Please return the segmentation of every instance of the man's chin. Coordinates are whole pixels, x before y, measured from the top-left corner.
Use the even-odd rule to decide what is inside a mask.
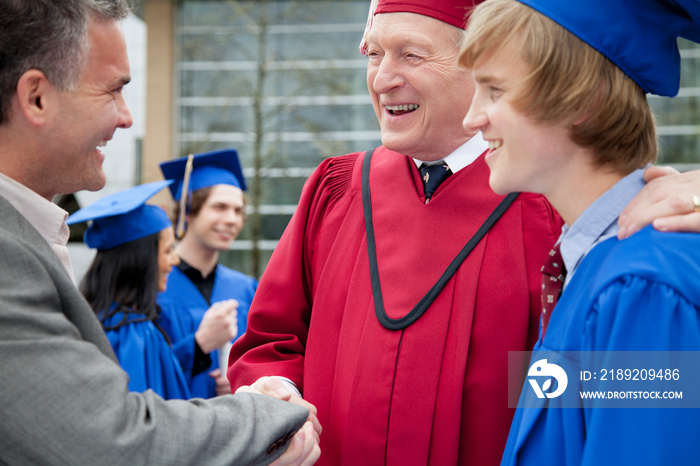
[[[227,241],[220,240],[216,240],[211,243],[210,242],[210,247],[214,250],[218,251],[219,252],[224,252],[230,250],[230,247],[233,242],[233,239]]]
[[[505,182],[499,178],[491,175],[489,179],[489,184],[491,188],[496,194],[501,195],[506,195],[510,193],[516,191]]]
[[[78,188],[68,192],[88,191],[93,192],[99,191],[105,187],[106,183],[106,176],[103,171],[102,173],[81,182],[77,187]]]
[[[407,143],[411,135],[410,134],[391,132],[382,132],[382,145],[388,149],[408,156],[412,149],[415,149],[415,144]]]
[[[61,187],[56,191],[55,190],[55,195],[68,194],[74,193],[82,191],[87,191],[94,192],[99,191],[105,187],[106,183],[106,177],[96,179],[86,180],[81,181],[73,180],[75,182],[68,184],[63,183]]]
[[[88,187],[84,188],[85,190],[94,192],[100,190],[104,188],[106,184],[106,176],[103,175],[100,179],[95,180],[90,183],[89,183]]]

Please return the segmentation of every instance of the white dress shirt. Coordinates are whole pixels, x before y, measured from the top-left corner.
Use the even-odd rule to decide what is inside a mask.
[[[4,197],[40,234],[44,238],[55,253],[75,284],[73,271],[67,247],[70,232],[68,226],[64,223],[69,213],[20,183],[0,173],[0,196]]]
[[[445,162],[449,167],[453,174],[464,168],[474,162],[482,153],[488,149],[488,144],[483,138],[481,131],[464,144],[456,149],[455,151],[439,161],[435,162],[426,162],[413,158],[414,161],[419,168],[424,162],[428,165]]]

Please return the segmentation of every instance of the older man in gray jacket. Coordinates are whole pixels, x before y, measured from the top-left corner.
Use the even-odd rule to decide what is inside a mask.
[[[151,391],[129,393],[127,375],[119,366],[110,345],[92,311],[75,287],[66,247],[68,231],[64,221],[68,214],[50,201],[55,194],[101,189],[105,182],[101,148],[117,129],[130,127],[132,120],[120,92],[129,79],[129,67],[120,20],[129,12],[124,0],[0,0],[0,401],[0,464],[269,464],[311,464],[319,457],[318,439],[305,408],[253,393],[240,393],[211,400],[165,401]]]

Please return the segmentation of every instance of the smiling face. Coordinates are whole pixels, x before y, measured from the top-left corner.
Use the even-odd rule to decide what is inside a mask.
[[[63,92],[57,91],[57,110],[47,131],[46,139],[51,146],[46,151],[46,163],[45,178],[40,184],[48,194],[67,193],[82,190],[99,190],[105,185],[106,177],[102,167],[104,155],[101,149],[112,137],[117,128],[129,128],[132,124],[132,118],[122,95],[122,88],[130,80],[130,71],[122,28],[120,22],[112,21],[98,23],[91,19],[88,24],[89,52],[78,83],[74,88]]]
[[[530,71],[529,67],[515,51],[513,44],[517,42],[517,36],[493,54],[492,50],[484,53],[475,61],[472,71],[476,88],[471,107],[464,121],[464,128],[469,131],[480,130],[489,144],[490,151],[485,157],[491,171],[489,181],[492,189],[499,194],[521,191],[539,193],[549,197],[564,175],[570,171],[571,155],[578,150],[569,136],[571,125],[564,122],[552,123],[542,123],[515,109],[512,101],[519,96],[524,82]]]
[[[179,256],[174,251],[175,241],[174,230],[171,226],[159,232],[158,249],[158,268],[159,272],[158,285],[158,292],[163,292],[166,290],[168,277],[172,267],[178,265],[180,262]]]
[[[239,188],[226,184],[219,184],[212,187],[207,198],[195,216],[189,216],[185,238],[189,241],[193,240],[202,249],[213,251],[224,251],[229,249],[231,243],[239,234],[243,225],[245,206],[243,191]]]
[[[367,73],[367,84],[381,129],[382,142],[387,148],[424,161],[438,160],[448,155],[468,140],[472,135],[464,131],[461,122],[469,107],[473,88],[468,70],[457,65],[458,43],[462,30],[436,19],[412,13],[387,13],[376,15],[366,39],[368,60]]]

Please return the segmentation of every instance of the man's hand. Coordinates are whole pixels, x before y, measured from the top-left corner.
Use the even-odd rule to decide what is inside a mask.
[[[238,304],[236,300],[231,299],[214,303],[204,314],[198,329],[195,334],[195,338],[201,349],[207,354],[235,338],[238,332],[237,321],[237,310]]]
[[[316,435],[320,436],[322,432],[322,428],[317,417],[317,410],[315,406],[305,400],[295,393],[292,393],[278,377],[262,377],[249,387],[241,387],[235,392],[242,391],[250,391],[250,389],[262,394],[303,406],[309,410],[309,414],[308,421],[312,423]]]
[[[236,393],[246,392],[270,396],[285,401],[291,401],[292,395],[300,399],[305,404],[296,403],[306,407],[310,412],[309,418],[302,427],[292,438],[286,452],[271,464],[271,466],[305,466],[314,464],[320,456],[320,423],[318,429],[311,420],[312,415],[315,419],[316,408],[285,388],[282,382],[278,379],[274,377],[265,377],[260,379],[252,386],[242,386],[237,389]],[[266,394],[253,386],[257,385],[267,391]],[[312,408],[314,414],[310,413]]]
[[[275,466],[305,466],[314,464],[320,456],[319,436],[315,430],[313,424],[308,420],[304,425],[292,438],[286,452],[270,465]]]
[[[217,396],[227,395],[232,393],[231,389],[230,384],[224,372],[220,369],[216,369],[216,370],[209,372],[209,376],[216,380],[216,390]]]
[[[700,212],[696,211],[695,201],[700,200],[700,170],[681,173],[670,167],[651,167],[644,172],[644,178],[647,184],[633,200],[626,206],[620,217],[618,238],[622,239],[630,236],[650,223],[659,231],[685,231],[700,232]],[[694,196],[699,196],[694,201]]]

